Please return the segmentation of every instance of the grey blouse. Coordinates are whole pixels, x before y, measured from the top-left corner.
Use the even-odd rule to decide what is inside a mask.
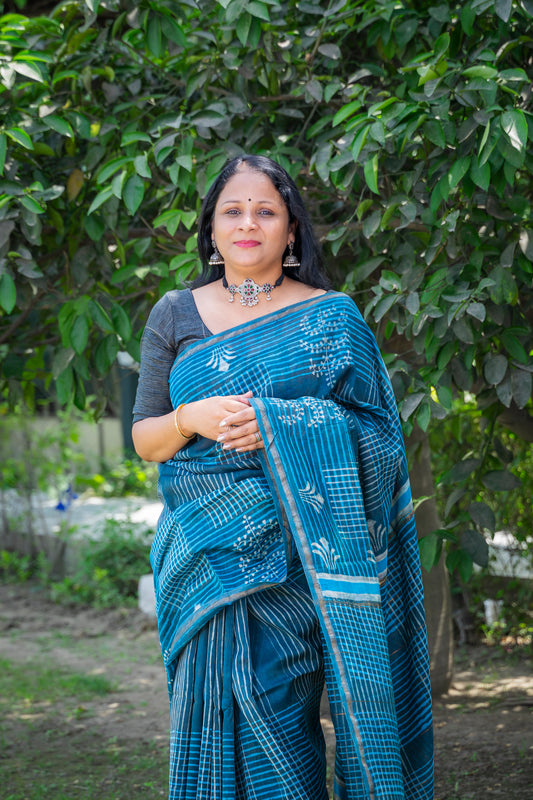
[[[170,372],[175,359],[187,345],[212,335],[201,319],[190,289],[169,291],[154,306],[149,316],[141,341],[141,362],[138,386],[133,412],[133,422],[170,413],[173,409],[170,399],[168,381]]]

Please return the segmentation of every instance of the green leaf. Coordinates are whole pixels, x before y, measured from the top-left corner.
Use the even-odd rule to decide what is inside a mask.
[[[401,409],[401,416],[402,420],[406,421],[414,412],[418,407],[422,401],[427,395],[423,392],[419,392],[407,395],[402,404]]]
[[[512,6],[512,0],[495,0],[494,9],[496,13],[504,22],[508,22],[511,14]]]
[[[91,299],[88,306],[88,312],[90,315],[92,322],[100,328],[104,333],[112,333],[113,329],[112,322],[108,314],[99,302],[94,299]]]
[[[505,470],[496,470],[485,473],[482,477],[482,481],[485,487],[493,491],[511,491],[521,486],[521,480],[513,474]]]
[[[160,17],[152,12],[149,16],[147,28],[146,43],[149,51],[157,58],[161,58],[163,54],[163,41]]]
[[[449,174],[449,181],[450,189],[454,189],[459,183],[469,169],[471,160],[470,157],[461,157],[453,164]]]
[[[82,355],[88,342],[89,328],[89,324],[86,315],[81,315],[76,317],[70,331],[70,343],[72,347],[77,355]]]
[[[482,567],[488,566],[489,558],[489,550],[488,545],[483,535],[474,529],[468,529],[461,534],[460,543],[462,549],[471,556],[473,562]]]
[[[128,316],[122,307],[115,303],[111,309],[111,318],[116,332],[125,343],[130,340],[132,333],[132,327]]]
[[[16,304],[16,287],[13,278],[7,273],[3,273],[0,277],[0,305],[8,315],[12,312]]]
[[[446,144],[443,127],[440,121],[436,120],[429,120],[423,124],[423,132],[427,139],[438,147],[445,149]]]
[[[418,424],[422,431],[427,431],[431,418],[431,412],[429,403],[426,401],[421,403],[416,413],[416,420]]]
[[[332,43],[330,44],[323,44],[318,47],[318,52],[330,59],[335,60],[339,60],[341,57],[341,51],[338,45]]]
[[[468,511],[472,520],[481,528],[494,532],[496,527],[496,521],[494,513],[490,507],[485,502],[473,502],[468,506]]]
[[[530,372],[518,369],[514,369],[511,374],[511,383],[513,398],[514,401],[519,408],[524,408],[531,397],[532,393],[532,376]]]
[[[131,131],[123,134],[121,141],[121,147],[125,147],[136,142],[140,141],[148,143],[151,143],[151,138],[148,134],[136,131]]]
[[[93,200],[87,212],[88,216],[96,210],[108,200],[113,196],[113,190],[111,186],[106,186],[103,190],[99,192]]]
[[[118,157],[113,159],[112,159],[102,166],[97,175],[97,183],[102,184],[117,171],[124,166],[131,163],[134,159],[131,157]]]
[[[526,146],[528,135],[528,125],[523,111],[516,109],[503,112],[500,119],[502,128],[507,136],[512,147],[522,153]]]
[[[523,364],[528,364],[528,353],[522,344],[513,334],[508,331],[503,331],[500,336],[500,339],[508,353],[516,360]]]
[[[487,191],[490,185],[491,171],[490,163],[486,162],[482,165],[480,165],[478,159],[474,157],[470,167],[470,176],[476,185],[480,187],[482,190]]]
[[[72,138],[74,137],[73,129],[68,121],[54,114],[45,116],[42,120],[47,127],[59,133],[64,136]]]
[[[57,376],[55,383],[56,387],[56,392],[59,404],[63,406],[69,404],[72,400],[73,394],[74,378],[71,365]]]
[[[484,361],[483,370],[486,381],[491,385],[498,385],[503,379],[507,371],[508,362],[506,356],[502,354],[489,354]]]
[[[461,482],[465,480],[477,470],[481,463],[481,459],[469,457],[454,465],[447,475],[446,480],[447,483]]]
[[[235,29],[237,36],[242,45],[246,46],[251,25],[252,18],[248,13],[243,13],[238,17],[236,22]]]
[[[104,375],[108,373],[115,361],[119,348],[119,344],[115,335],[111,334],[103,338],[98,344],[96,348],[94,358],[97,371],[102,375]]]
[[[442,539],[434,532],[422,537],[418,541],[419,551],[421,564],[424,569],[429,572],[439,561],[442,550]]]
[[[446,565],[450,573],[452,573],[457,570],[463,582],[468,583],[473,570],[473,561],[470,554],[462,550],[454,550],[449,552],[446,559]]]
[[[151,171],[148,165],[148,157],[146,153],[145,153],[134,158],[134,166],[136,171],[138,175],[144,178],[151,179],[152,176]]]
[[[466,493],[465,489],[461,487],[462,488],[457,488],[452,491],[447,499],[445,507],[445,517],[447,518],[450,512],[455,505],[463,498]]]
[[[248,13],[255,17],[264,21],[269,22],[270,18],[268,7],[265,2],[259,2],[256,0],[252,0],[252,2],[247,3],[246,10],[247,8]]]
[[[333,127],[338,125],[353,114],[356,111],[360,109],[362,104],[360,100],[354,100],[349,103],[341,108],[335,115],[333,119]]]
[[[378,183],[378,153],[375,153],[373,157],[364,163],[364,174],[366,183],[370,190],[376,194],[379,194]]]
[[[496,387],[496,394],[501,403],[506,407],[509,408],[511,404],[512,400],[512,389],[510,377],[511,376],[507,375],[504,380],[499,383]]]
[[[364,236],[368,239],[372,237],[375,232],[379,229],[381,220],[381,212],[377,210],[364,219],[362,227],[363,232]]]
[[[83,220],[83,225],[86,232],[88,234],[92,241],[97,242],[102,238],[105,230],[105,226],[102,220],[97,216],[90,215],[92,216],[85,216]]]
[[[354,287],[368,278],[383,262],[384,258],[381,256],[369,259],[357,265],[357,267],[350,273]]]
[[[184,31],[172,17],[164,16],[161,19],[161,27],[162,33],[168,39],[181,47],[186,47],[187,43],[187,38]]]
[[[533,262],[533,230],[531,229],[525,228],[520,231],[519,238],[519,245],[521,250],[524,255],[528,260]]]
[[[462,75],[469,78],[483,78],[489,80],[496,78],[498,75],[498,70],[493,67],[486,65],[476,65],[466,69],[462,71]]]
[[[7,149],[7,138],[5,133],[0,133],[0,176],[3,176],[6,155]]]
[[[45,83],[44,78],[41,71],[36,64],[24,61],[20,61],[16,59],[11,59],[10,65],[17,73],[29,78],[40,83]]]
[[[20,198],[20,203],[29,211],[36,214],[41,214],[46,210],[46,206],[38,202],[35,198],[30,195],[25,195]]]
[[[483,303],[477,302],[471,302],[467,307],[466,311],[470,315],[482,322],[486,319],[486,309]]]
[[[25,131],[18,127],[14,127],[6,130],[5,132],[11,139],[19,144],[23,147],[29,150],[33,150],[34,148],[33,143],[29,135]]]
[[[175,234],[181,220],[182,213],[180,210],[172,209],[164,212],[155,218],[152,224],[154,228],[159,227],[166,227],[168,233],[172,236]]]
[[[397,295],[391,294],[383,297],[379,300],[374,309],[373,315],[376,322],[379,322],[387,313],[390,309],[397,301]]]
[[[370,130],[370,126],[365,126],[359,133],[353,143],[352,148],[352,155],[354,162],[357,162],[361,150],[364,146]]]

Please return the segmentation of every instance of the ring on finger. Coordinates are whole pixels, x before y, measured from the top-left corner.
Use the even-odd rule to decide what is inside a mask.
[[[256,431],[254,435],[255,435],[256,441],[258,444],[261,440],[261,435],[259,431]]]

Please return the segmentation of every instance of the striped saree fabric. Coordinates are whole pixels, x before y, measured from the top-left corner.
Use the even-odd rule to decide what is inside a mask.
[[[160,467],[160,490],[165,504],[152,550],[160,637],[171,697],[171,750],[170,793],[171,800],[241,800],[326,800],[324,746],[317,717],[324,672],[336,736],[334,800],[433,800],[433,772],[430,688],[419,559],[403,441],[391,387],[373,336],[349,297],[330,291],[193,344],[176,359],[169,381],[173,405],[212,395],[242,394],[249,389],[266,449],[250,453],[227,453],[216,443],[199,437]]]

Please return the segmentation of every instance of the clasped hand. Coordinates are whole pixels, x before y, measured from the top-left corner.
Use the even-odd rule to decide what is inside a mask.
[[[263,441],[260,437],[255,411],[249,403],[249,399],[254,393],[250,391],[242,395],[219,396],[211,397],[189,403],[181,410],[181,424],[184,430],[189,430],[206,438],[214,440],[220,443],[224,449],[242,452],[260,449],[264,447]]]

